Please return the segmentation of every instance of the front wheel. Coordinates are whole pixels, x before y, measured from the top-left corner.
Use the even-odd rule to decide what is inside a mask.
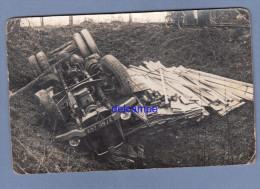
[[[100,62],[104,75],[107,76],[108,79],[111,80],[118,93],[124,96],[131,95],[133,92],[134,86],[133,88],[132,82],[128,73],[125,66],[117,59],[113,56],[111,55],[107,55],[103,57]]]
[[[48,122],[51,127],[55,132],[57,131],[57,127],[62,126],[64,123],[65,125],[65,118],[53,99],[51,98],[46,90],[41,90],[36,93],[35,92],[35,97],[36,101],[39,106],[41,110],[44,113],[45,117],[43,118],[47,119]]]

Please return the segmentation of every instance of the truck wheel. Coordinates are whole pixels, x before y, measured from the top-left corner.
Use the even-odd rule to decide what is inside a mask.
[[[36,76],[37,77],[42,74],[42,71],[39,65],[35,56],[36,55],[33,55],[28,58],[29,62],[30,65],[33,71]]]
[[[124,96],[131,95],[133,92],[134,87],[133,86],[129,75],[127,71],[125,66],[117,59],[114,56],[110,55],[106,55],[100,61],[102,69],[104,73],[104,75],[108,77],[108,79],[111,79],[118,93]]]
[[[54,94],[56,93],[54,92],[58,92],[64,90],[62,86],[62,84],[58,75],[54,74],[48,74],[44,76],[43,77],[41,83],[39,83],[42,88],[48,88],[52,86],[53,86]]]
[[[87,46],[86,45],[84,41],[79,33],[74,33],[73,37],[76,43],[81,54],[84,58],[88,57],[90,54],[90,53]]]
[[[44,52],[42,51],[41,51],[37,53],[36,56],[37,59],[42,71],[44,72],[46,70],[50,68],[50,66],[48,62],[48,60]]]
[[[56,128],[65,124],[65,118],[59,109],[54,101],[49,95],[46,90],[41,90],[36,93],[35,94],[36,101],[37,101],[40,107],[45,115],[45,120],[46,118],[49,123],[49,124],[53,129],[55,131],[58,129]]]
[[[83,29],[82,31],[81,29],[81,35],[84,40],[86,43],[91,53],[91,54],[98,53],[99,51],[95,42],[93,38],[87,29]]]

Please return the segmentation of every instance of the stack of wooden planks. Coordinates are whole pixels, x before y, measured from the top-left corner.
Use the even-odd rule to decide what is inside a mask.
[[[210,114],[205,109],[205,107],[210,107],[216,111],[219,115],[223,116],[232,110],[244,104],[246,100],[254,101],[253,88],[253,84],[251,84],[203,72],[191,69],[187,69],[182,66],[176,67],[171,67],[167,68],[159,62],[155,62],[150,61],[142,63],[144,65],[136,66],[131,65],[128,69],[128,72],[135,87],[135,92],[148,89],[159,92],[164,98],[164,102],[166,106],[158,109],[158,114],[186,115],[191,118],[194,117],[206,116]]]

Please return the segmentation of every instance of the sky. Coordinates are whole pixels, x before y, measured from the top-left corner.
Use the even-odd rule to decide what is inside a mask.
[[[84,21],[103,22],[120,21],[124,22],[128,22],[129,20],[129,15],[128,13],[124,14],[123,13],[121,14],[109,14],[89,15],[85,15],[73,16],[73,23],[75,24],[79,24]],[[165,22],[165,18],[169,12],[152,12],[147,13],[131,13],[132,15],[132,21],[135,22],[145,23],[160,22]],[[54,16],[52,17],[44,17],[44,24],[45,26],[49,25],[51,26],[68,25],[69,23],[69,16]],[[21,21],[21,26],[40,26],[41,24],[40,17],[26,17],[28,18],[23,18]]]

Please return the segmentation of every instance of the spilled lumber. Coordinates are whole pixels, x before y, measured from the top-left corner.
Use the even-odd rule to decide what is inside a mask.
[[[158,92],[161,95],[169,101],[168,106],[160,108],[159,107],[158,114],[171,115],[181,115],[185,118],[185,114],[187,117],[195,117],[208,116],[209,114],[205,109],[205,107],[210,107],[220,115],[223,116],[234,109],[239,107],[245,104],[245,100],[254,101],[254,93],[253,84],[235,80],[204,72],[186,68],[182,66],[176,67],[171,67],[167,68],[159,62],[154,62],[150,61],[148,62],[143,62],[143,64],[139,66],[134,66],[132,65],[128,68],[128,72],[132,80],[134,87],[134,91],[137,92],[143,90],[149,90]]]

